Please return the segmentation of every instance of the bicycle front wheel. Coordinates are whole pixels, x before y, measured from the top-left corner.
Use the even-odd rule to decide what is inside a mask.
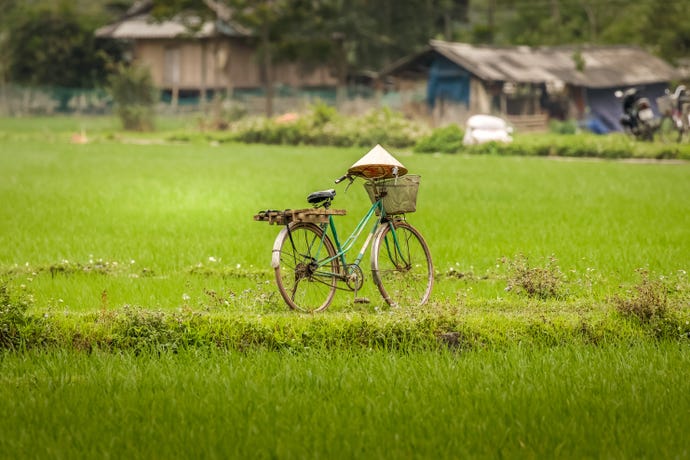
[[[331,241],[319,226],[310,223],[298,222],[282,229],[275,241],[273,251],[272,264],[275,270],[276,282],[281,295],[290,308],[304,312],[317,312],[325,310],[331,302],[336,291],[338,267],[335,249]],[[326,260],[330,258],[334,259],[320,266],[319,261]]]
[[[379,228],[372,247],[371,265],[373,278],[380,292],[388,304],[394,307],[416,306],[423,305],[429,298],[433,284],[433,265],[429,248],[420,233],[408,223],[401,221],[387,223]]]

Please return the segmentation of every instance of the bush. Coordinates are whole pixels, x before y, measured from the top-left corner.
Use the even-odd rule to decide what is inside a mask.
[[[157,100],[155,87],[150,74],[147,68],[136,66],[120,66],[117,72],[108,79],[109,89],[116,107],[116,112],[122,123],[125,130],[144,131],[152,130],[154,125],[154,107]]]
[[[464,131],[458,126],[453,124],[444,127],[435,129],[429,136],[423,137],[415,144],[414,151],[417,153],[434,153],[438,152],[445,153],[457,153],[462,148],[463,144]]]
[[[472,154],[510,155],[575,157],[581,158],[592,157],[610,159],[633,158],[664,159],[679,159],[690,160],[690,144],[669,144],[642,142],[637,142],[623,135],[613,134],[606,135],[578,134],[554,134],[540,133],[516,136],[512,143],[489,143],[470,146],[465,147],[465,151]]]
[[[397,148],[411,147],[423,128],[406,119],[402,115],[387,108],[374,110],[360,117],[343,117],[333,108],[324,103],[317,103],[304,113],[287,120],[280,117],[275,119],[255,118],[246,118],[231,125],[232,138],[240,142],[291,145],[361,146],[370,147],[378,143]]]
[[[349,147],[370,147],[378,143],[395,148],[412,148],[417,153],[456,153],[461,151],[471,154],[525,156],[548,156],[615,159],[629,158],[690,160],[690,143],[670,144],[648,142],[637,142],[621,134],[595,135],[586,133],[568,134],[576,126],[571,122],[554,123],[551,129],[563,134],[547,133],[517,134],[511,143],[493,142],[469,146],[463,146],[464,130],[457,125],[450,125],[432,130],[426,125],[406,119],[403,115],[388,108],[376,109],[361,116],[344,116],[325,103],[319,102],[300,114],[272,119],[261,117],[246,117],[234,120],[226,119],[222,126],[229,126],[229,132],[213,138],[219,142],[236,141],[247,143]]]
[[[549,123],[549,132],[556,134],[574,134],[577,132],[578,128],[577,122],[573,120],[562,121],[558,120],[551,120]]]

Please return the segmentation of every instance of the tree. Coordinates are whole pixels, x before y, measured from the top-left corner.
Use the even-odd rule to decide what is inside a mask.
[[[10,81],[32,86],[50,86],[64,88],[93,88],[104,84],[108,74],[108,67],[111,62],[119,59],[121,49],[115,42],[96,40],[93,33],[97,23],[93,18],[77,11],[73,2],[64,1],[56,5],[49,2],[27,3],[13,3],[7,13],[8,21],[4,24],[6,32],[4,47],[7,59],[6,78]],[[61,109],[65,108],[70,96],[66,92],[59,96]]]
[[[450,39],[456,25],[466,19],[469,0],[424,0],[399,2],[394,0],[154,0],[154,12],[161,18],[173,17],[184,11],[194,12],[200,17],[207,17],[211,11],[252,31],[258,40],[258,56],[266,97],[266,115],[272,115],[274,65],[283,61],[298,62],[305,66],[329,63],[338,81],[338,95],[342,96],[348,74],[353,71],[377,71],[386,65],[426,46],[430,38],[438,36]]]
[[[535,46],[569,44],[635,44],[646,48],[655,54],[672,62],[679,57],[687,57],[690,52],[690,3],[685,0],[669,0],[660,4],[657,0],[610,0],[606,1],[592,0],[473,0],[472,7],[475,11],[474,17],[484,17],[475,10],[482,11],[492,5],[495,25],[495,42],[501,44],[521,44]],[[474,42],[481,42],[483,37],[469,37]]]

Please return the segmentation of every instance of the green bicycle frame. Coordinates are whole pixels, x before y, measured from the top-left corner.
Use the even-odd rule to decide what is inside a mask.
[[[359,222],[355,228],[345,241],[341,243],[336,228],[334,217],[330,214],[328,223],[321,224],[323,234],[316,252],[319,268],[327,265],[335,259],[339,259],[340,265],[344,268],[350,266],[359,266],[380,225],[384,223],[392,225],[391,221],[387,220],[382,201],[378,199],[370,208],[366,214]],[[375,215],[378,210],[379,215],[371,227],[368,235],[352,264],[348,264],[345,255],[350,251],[369,222],[371,218]],[[329,228],[336,248],[336,254],[331,257],[319,259],[318,256],[324,246],[323,242],[328,232]],[[394,251],[402,255],[397,238],[396,232],[391,228],[393,236]],[[392,249],[386,241],[387,249],[390,255]],[[320,272],[321,275],[336,275],[329,272],[328,273]]]

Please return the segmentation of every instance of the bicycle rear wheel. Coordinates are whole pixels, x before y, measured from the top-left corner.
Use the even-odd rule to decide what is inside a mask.
[[[416,306],[423,305],[429,298],[433,284],[433,265],[429,248],[420,233],[408,223],[400,221],[386,223],[378,229],[372,248],[371,265],[373,278],[380,292],[388,304],[394,307]]]
[[[319,260],[335,257],[336,251],[331,241],[319,226],[311,223],[297,222],[285,227],[276,238],[273,249],[272,264],[275,270],[276,282],[281,295],[290,308],[304,312],[317,312],[325,310],[331,302],[336,290],[338,269],[339,265],[336,258],[322,266],[318,265]]]

